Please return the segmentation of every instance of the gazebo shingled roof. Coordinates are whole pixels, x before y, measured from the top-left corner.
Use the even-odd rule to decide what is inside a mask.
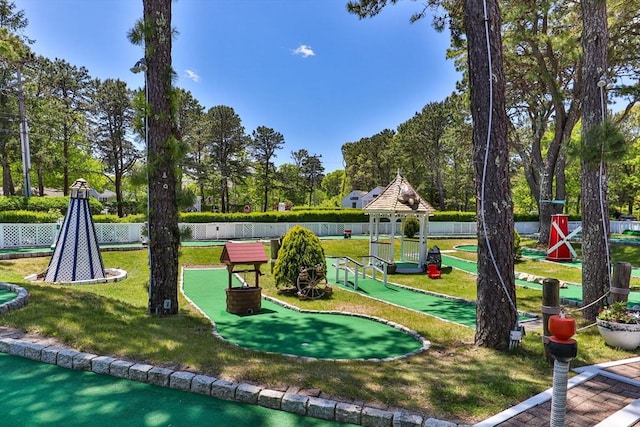
[[[436,210],[415,191],[410,183],[398,172],[396,177],[385,189],[381,194],[370,202],[363,208],[365,212],[407,214],[429,214]]]

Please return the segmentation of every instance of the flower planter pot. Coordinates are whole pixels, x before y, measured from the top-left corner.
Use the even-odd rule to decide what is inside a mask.
[[[598,329],[607,344],[612,347],[620,348],[626,350],[632,350],[640,346],[640,324],[635,323],[631,324],[618,323],[597,319],[597,323]]]

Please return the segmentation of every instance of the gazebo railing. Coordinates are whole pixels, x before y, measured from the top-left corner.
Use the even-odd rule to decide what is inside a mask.
[[[412,262],[419,263],[420,249],[420,244],[419,240],[405,238],[402,240],[401,257],[402,262]]]
[[[386,241],[387,242],[377,241],[372,241],[370,246],[370,255],[375,256],[392,263],[394,262],[393,250],[390,242]]]

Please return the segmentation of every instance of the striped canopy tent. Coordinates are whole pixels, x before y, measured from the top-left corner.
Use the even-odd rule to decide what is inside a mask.
[[[394,252],[395,238],[396,231],[399,231],[401,244],[401,257],[399,261],[417,263],[417,268],[399,268],[395,271],[404,273],[417,272],[422,272],[426,263],[427,249],[428,216],[436,210],[415,191],[412,185],[398,172],[396,178],[387,186],[383,192],[364,207],[365,214],[369,215],[370,234],[369,255],[381,258],[390,263],[396,264]],[[414,217],[419,221],[420,227],[418,241],[405,241],[403,230],[405,221],[409,217]],[[382,241],[380,237],[380,226],[383,219],[391,222],[389,241]],[[397,222],[400,222],[400,230],[396,229]]]
[[[44,281],[58,283],[79,282],[105,278],[105,270],[99,249],[97,236],[89,205],[89,194],[90,188],[84,179],[77,179],[70,188],[71,192],[69,206],[57,239],[54,252],[49,264]]]

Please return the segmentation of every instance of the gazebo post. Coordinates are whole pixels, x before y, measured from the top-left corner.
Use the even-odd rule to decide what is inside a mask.
[[[427,223],[428,214],[423,214],[425,215],[420,215],[420,232],[419,243],[420,247],[419,258],[419,266],[421,267],[426,264],[426,259],[428,242],[427,235],[427,230],[426,230],[428,222]]]
[[[378,240],[377,235],[378,230],[377,223],[375,219],[375,215],[370,215],[369,218],[369,253],[372,255],[377,255],[377,249],[373,247],[375,246],[373,242]]]
[[[406,261],[405,254],[405,243],[404,239],[405,235],[404,230],[404,225],[406,217],[404,215],[400,217],[401,222],[400,229],[400,236],[401,244],[400,242],[401,248],[400,254],[400,259],[401,263]]]
[[[393,263],[395,263],[395,253],[394,249],[395,243],[395,228],[396,218],[395,211],[391,216],[390,218],[391,222],[391,226],[390,247],[390,252],[389,257],[390,257],[389,261]]]

